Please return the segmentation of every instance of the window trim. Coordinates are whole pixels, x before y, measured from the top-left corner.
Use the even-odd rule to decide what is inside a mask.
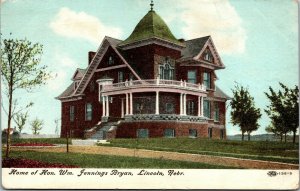
[[[211,119],[211,101],[210,101],[206,99],[204,99],[203,102],[203,106],[204,112],[203,110],[204,114],[203,112],[204,116],[205,117],[206,117],[210,119]],[[208,116],[206,116],[206,112],[207,113],[205,109],[206,102],[207,103],[208,103],[207,107],[208,106],[207,110],[208,108]]]
[[[160,65],[159,66],[159,78],[163,80],[174,80],[175,74],[174,76],[175,72],[175,68],[171,66],[172,65],[168,62],[165,63]]]
[[[215,122],[219,122],[220,120],[220,110],[219,103],[218,102],[214,102],[214,120]]]
[[[140,128],[136,130],[136,134],[137,136],[135,137],[140,138],[149,138],[149,129],[145,128]],[[139,131],[141,131],[142,130],[146,130],[147,134],[147,136],[145,137],[139,137]]]
[[[113,65],[114,64],[114,60],[113,56],[109,56],[108,63],[108,65]]]
[[[175,129],[173,128],[167,128],[165,129],[164,130],[164,137],[167,138],[175,138]],[[172,136],[166,136],[166,131],[168,130],[172,130]]]
[[[69,117],[70,122],[74,122],[75,116],[75,106],[71,105],[73,106],[70,106],[69,113],[70,119]]]
[[[118,71],[118,83],[124,82],[124,72],[122,71]]]
[[[85,108],[85,121],[92,121],[93,108],[91,103],[86,103]],[[88,111],[89,108],[87,107],[90,106],[90,111]],[[90,113],[90,118],[89,116]]]
[[[190,115],[195,115],[195,110],[196,112],[195,107],[196,104],[194,100],[188,100],[187,103],[187,114]]]
[[[188,70],[187,73],[187,82],[190,83],[197,84],[197,70]],[[194,76],[195,74],[194,78],[195,77],[194,79],[189,78],[189,74],[190,72],[194,72]],[[189,81],[191,80],[194,80],[194,82]]]
[[[198,134],[197,129],[189,129],[189,137],[192,138],[197,138],[198,136]],[[191,131],[195,131],[195,136],[193,136],[191,135]]]
[[[203,73],[203,83],[206,87],[207,89],[211,89],[211,72],[207,72],[207,71]],[[205,79],[206,75],[207,73],[207,79]]]

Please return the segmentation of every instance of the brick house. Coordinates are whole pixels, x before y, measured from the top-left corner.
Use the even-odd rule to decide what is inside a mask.
[[[226,138],[225,118],[226,108],[226,102],[229,98],[215,84],[217,77],[215,71],[225,68],[213,42],[211,37],[207,36],[189,40],[176,39],[166,24],[156,12],[152,9],[141,19],[130,36],[124,41],[105,36],[97,52],[88,52],[88,66],[84,69],[76,69],[70,85],[57,99],[61,101],[61,112],[62,116],[61,137],[66,137],[68,133],[71,137],[104,139],[111,138],[184,137],[205,137],[219,139]]]

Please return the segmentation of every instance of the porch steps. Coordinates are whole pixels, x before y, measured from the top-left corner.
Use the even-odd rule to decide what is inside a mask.
[[[101,125],[102,127],[98,130],[97,131],[94,135],[93,135],[88,139],[95,140],[105,140],[106,136],[105,138],[106,132],[107,132],[112,128],[117,126],[118,124],[118,122],[105,122],[107,123],[102,123]]]

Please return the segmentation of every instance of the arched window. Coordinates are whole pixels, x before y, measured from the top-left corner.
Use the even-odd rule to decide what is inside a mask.
[[[159,66],[159,73],[160,79],[169,80],[173,80],[174,78],[174,68],[172,67],[171,66],[169,63],[165,63],[165,64]]]

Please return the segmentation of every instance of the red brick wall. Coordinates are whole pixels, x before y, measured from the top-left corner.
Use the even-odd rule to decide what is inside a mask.
[[[202,138],[207,138],[208,136],[208,132],[209,124],[194,123],[188,122],[165,121],[156,122],[146,121],[141,121],[139,122],[124,122],[119,125],[116,134],[116,138],[136,138],[137,136],[137,129],[148,129],[149,133],[149,138],[159,137],[163,137],[164,135],[164,129],[170,128],[175,129],[175,136],[178,137],[188,137],[189,135],[189,129],[196,129],[197,131],[197,137]],[[220,129],[218,128],[213,127],[213,139],[220,139]]]
[[[154,70],[154,54],[167,57],[168,56],[173,59],[177,59],[180,58],[181,52],[176,50],[157,45],[151,44],[153,45],[150,45],[139,47],[124,51],[126,59],[133,68],[137,70],[137,73],[141,75],[141,78],[146,79],[152,79],[156,78]]]

